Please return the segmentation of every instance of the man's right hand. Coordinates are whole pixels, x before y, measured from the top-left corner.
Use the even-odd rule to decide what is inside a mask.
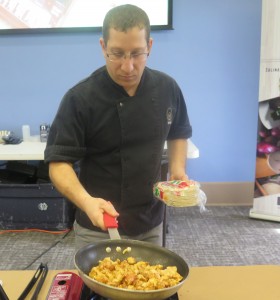
[[[83,209],[93,224],[94,225],[101,228],[103,231],[107,230],[104,225],[103,217],[103,213],[106,212],[110,215],[114,217],[118,217],[120,215],[119,214],[115,209],[111,202],[105,200],[101,198],[89,197],[87,197],[83,203]]]

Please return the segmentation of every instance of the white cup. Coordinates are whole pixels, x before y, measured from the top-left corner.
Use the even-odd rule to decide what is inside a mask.
[[[22,128],[23,141],[29,141],[30,137],[30,126],[28,125],[23,125]]]

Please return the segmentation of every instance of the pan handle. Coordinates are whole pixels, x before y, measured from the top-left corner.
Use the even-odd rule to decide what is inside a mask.
[[[106,228],[118,228],[118,223],[115,217],[112,216],[105,212],[103,214],[103,218],[104,224]]]

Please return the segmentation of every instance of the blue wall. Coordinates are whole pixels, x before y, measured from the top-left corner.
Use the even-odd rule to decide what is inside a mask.
[[[200,148],[200,158],[188,161],[188,173],[190,177],[202,182],[231,182],[254,181],[255,169],[255,156],[257,129],[258,95],[261,23],[261,0],[174,0],[173,15],[174,31],[153,31],[154,44],[148,65],[166,72],[175,78],[181,87],[186,98],[190,117],[193,127],[193,142]],[[70,33],[66,34],[42,34],[6,35],[0,36],[0,130],[12,130],[21,135],[22,124],[30,124],[32,134],[39,134],[39,124],[46,122],[51,123],[62,96],[68,88],[103,64],[103,59],[99,43],[100,33]]]

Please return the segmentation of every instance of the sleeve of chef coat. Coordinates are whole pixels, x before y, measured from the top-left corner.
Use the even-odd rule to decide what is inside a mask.
[[[183,139],[187,139],[191,137],[192,135],[192,127],[191,127],[189,119],[185,100],[181,90],[176,82],[174,80],[174,95],[173,93],[174,99],[174,104],[176,108],[174,117],[166,140]]]
[[[45,152],[45,162],[58,161],[65,161],[73,163],[81,159],[86,153],[85,141],[86,127],[86,118],[85,114],[87,110],[84,106],[82,99],[76,95],[73,89],[72,89],[66,93],[62,100],[54,120],[51,126],[48,138],[47,145]]]

